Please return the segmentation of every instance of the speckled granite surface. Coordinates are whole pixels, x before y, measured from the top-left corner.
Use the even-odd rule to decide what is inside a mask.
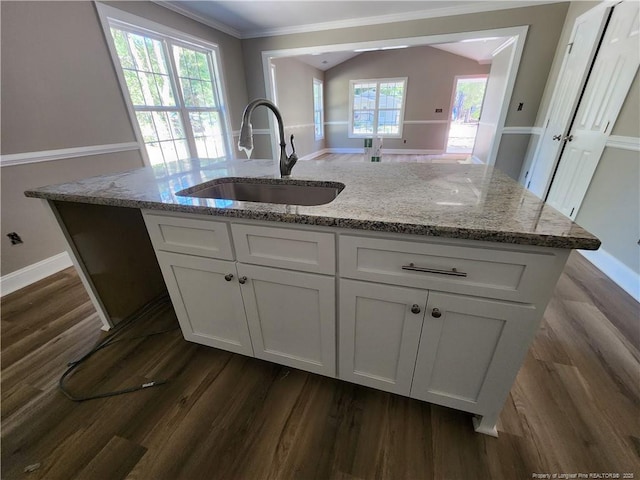
[[[26,196],[54,200],[192,213],[355,229],[457,238],[560,248],[597,249],[601,243],[598,239],[499,171],[482,165],[405,163],[363,163],[338,164],[334,162],[312,161],[299,162],[293,170],[292,180],[309,180],[345,183],[345,187],[335,200],[325,205],[307,206],[261,203],[180,196],[175,193],[202,183],[224,177],[256,177],[265,182],[278,177],[273,161],[255,160],[240,160],[206,167],[187,161],[173,165],[175,173],[168,175],[155,173],[151,167],[25,191]]]

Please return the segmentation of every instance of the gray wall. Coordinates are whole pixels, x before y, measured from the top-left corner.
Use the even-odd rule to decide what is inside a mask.
[[[1,49],[2,69],[0,106],[2,114],[1,151],[3,155],[135,141],[134,134],[93,2],[1,2]],[[59,253],[65,248],[58,228],[51,221],[41,201],[24,197],[24,190],[42,185],[72,181],[83,177],[111,173],[143,166],[138,150],[114,154],[97,155],[1,168],[1,274],[5,275]],[[149,2],[116,2],[116,7],[220,44],[232,122],[239,128],[240,117],[247,99],[240,41]],[[24,244],[12,247],[5,234],[14,230],[22,236]]]
[[[313,78],[323,81],[326,73],[294,58],[281,58],[274,60],[276,76],[278,107],[284,119],[286,140],[288,145],[290,135],[294,133],[297,156],[301,157],[325,148],[325,139],[315,141],[313,93]],[[326,84],[324,94],[326,99]],[[290,154],[290,148],[286,152]]]
[[[568,7],[568,2],[482,13],[427,19],[420,19],[402,22],[375,25],[244,40],[243,45],[248,93],[251,98],[263,97],[265,93],[265,86],[262,69],[262,51],[387,39],[394,38],[402,38],[529,25],[529,29],[506,123],[507,126],[533,126]],[[519,102],[525,103],[522,111],[516,111]],[[524,156],[525,150],[517,154]],[[266,125],[266,115],[263,124],[256,125]]]
[[[640,275],[640,247],[637,243],[640,239],[640,152],[611,148],[605,148],[575,221],[599,237],[602,242],[601,248]],[[637,73],[622,109],[612,131],[612,135],[618,135],[636,137],[640,137],[640,85]]]
[[[418,124],[404,124],[403,129],[403,139],[384,138],[384,149],[421,149],[442,151],[446,150],[447,132],[447,122],[450,117],[451,102],[456,75],[466,75],[485,74],[489,73],[490,65],[481,65],[473,60],[427,46],[395,50],[367,52],[346,61],[326,71],[326,122],[341,122],[327,125],[327,147],[332,148],[362,148],[362,139],[348,138],[349,104],[349,80],[400,77],[408,77],[404,121],[438,120],[446,123]],[[442,108],[442,113],[435,113],[436,108]]]

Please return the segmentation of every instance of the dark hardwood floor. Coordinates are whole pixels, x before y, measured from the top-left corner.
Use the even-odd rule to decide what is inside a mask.
[[[133,338],[100,351],[68,381],[69,388],[79,394],[97,393],[167,378],[168,384],[125,395],[75,404],[58,391],[57,382],[67,363],[81,356],[104,337],[99,321],[77,276],[71,268],[2,299],[1,340],[1,466],[2,478],[87,479],[368,479],[530,479],[535,474],[617,474],[621,477],[585,477],[581,478],[622,478],[627,472],[640,479],[640,325],[638,304],[575,252],[561,277],[541,327],[501,414],[498,439],[474,433],[468,414],[186,342],[177,330],[147,338],[134,338],[146,332],[163,330],[178,325],[170,307],[139,323],[121,337]]]

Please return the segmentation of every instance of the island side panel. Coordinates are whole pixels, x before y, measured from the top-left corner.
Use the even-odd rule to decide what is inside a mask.
[[[89,293],[107,329],[114,326],[149,302],[166,293],[166,287],[141,214],[140,209],[57,201],[52,201],[50,205],[60,225],[78,264],[81,276],[86,276],[85,286]]]

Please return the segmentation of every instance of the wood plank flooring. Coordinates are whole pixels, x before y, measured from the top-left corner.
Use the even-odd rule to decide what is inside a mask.
[[[2,299],[1,340],[1,471],[3,479],[337,479],[530,479],[535,474],[630,474],[640,479],[640,306],[578,254],[573,253],[563,273],[535,341],[518,376],[500,418],[498,439],[474,433],[468,414],[186,342],[177,330],[147,338],[133,338],[145,333],[177,326],[173,311],[168,307],[122,335],[133,340],[119,342],[97,354],[68,381],[69,388],[78,393],[102,392],[166,378],[171,380],[165,385],[122,396],[76,403],[65,398],[56,385],[68,362],[79,357],[104,337],[99,321],[77,276],[70,268]]]

